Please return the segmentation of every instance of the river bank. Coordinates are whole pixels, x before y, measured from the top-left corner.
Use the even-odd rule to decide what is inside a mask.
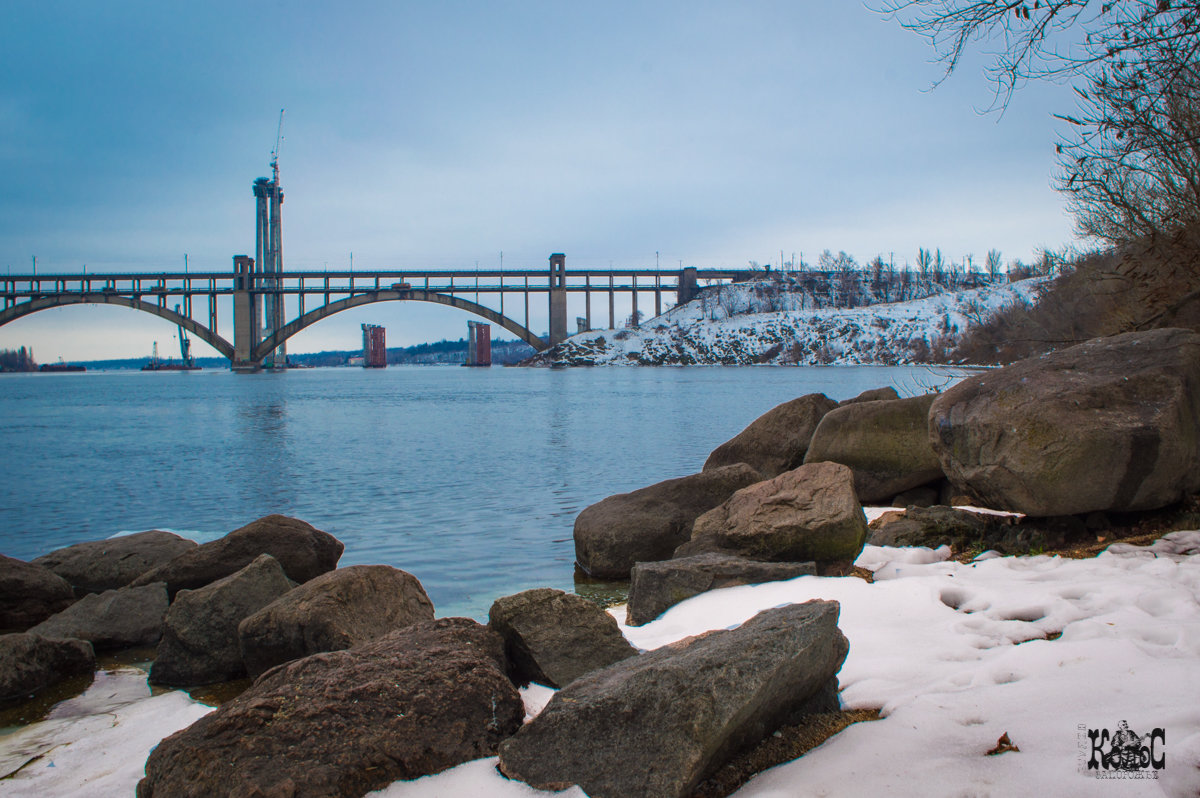
[[[774,407],[710,454],[703,471],[604,499],[579,513],[575,526],[576,563],[594,575],[633,577],[628,607],[605,612],[557,591],[527,590],[504,601],[523,610],[501,622],[497,601],[485,628],[464,619],[427,621],[433,610],[416,584],[420,615],[391,633],[362,623],[393,611],[376,588],[358,596],[336,592],[366,576],[365,566],[333,569],[343,544],[300,521],[271,517],[173,557],[134,580],[177,596],[165,620],[162,645],[150,678],[172,684],[182,656],[210,675],[216,639],[196,637],[190,617],[215,617],[253,591],[269,590],[236,626],[235,663],[252,663],[251,629],[309,623],[325,616],[309,597],[334,598],[358,620],[345,644],[306,643],[239,697],[154,749],[138,795],[171,794],[215,776],[206,763],[243,762],[218,778],[266,787],[302,778],[290,753],[300,744],[322,780],[353,779],[339,794],[356,794],[388,784],[373,753],[385,738],[406,741],[389,758],[390,795],[452,788],[496,795],[527,789],[480,769],[479,760],[498,748],[502,772],[545,790],[581,784],[590,795],[691,795],[737,751],[829,710],[878,712],[881,720],[854,725],[779,773],[799,766],[807,790],[811,760],[853,738],[826,772],[909,795],[923,782],[895,783],[904,760],[947,770],[951,784],[1027,788],[1031,775],[1063,794],[1087,794],[1097,777],[1111,777],[1116,749],[1094,744],[1063,769],[1062,717],[1077,713],[1069,742],[1119,732],[1145,740],[1135,779],[1163,784],[1171,795],[1193,790],[1200,721],[1173,696],[1200,655],[1197,601],[1200,531],[1173,531],[1144,549],[1110,541],[1132,529],[1195,521],[1190,504],[1174,517],[1173,505],[1196,494],[1197,351],[1200,339],[1181,330],[1103,340],[966,381],[937,396],[898,397],[894,391],[873,391],[839,403],[813,394]],[[648,570],[683,573],[699,568],[717,579],[643,613]],[[595,650],[610,628],[628,651],[560,677],[549,663]],[[1050,542],[1110,544],[1092,560],[1005,556],[1000,552],[1045,550]],[[801,576],[755,585],[740,573],[762,562],[801,564]],[[959,492],[1008,511],[1004,517],[926,505]],[[859,501],[891,496],[902,509],[868,520]],[[769,774],[746,785],[739,794],[792,794]],[[579,622],[534,608],[569,598],[582,614]],[[1054,460],[1028,456],[1045,449],[1045,418],[1055,418]],[[451,679],[427,688],[423,681],[463,656]],[[422,704],[410,705],[408,677],[388,676],[395,669],[414,674]],[[1179,742],[1167,767],[1165,722]],[[357,719],[350,739],[335,731],[348,714]],[[993,474],[987,467],[1021,461],[1022,471]],[[448,737],[431,712],[463,727]],[[562,689],[527,686],[530,657],[538,680]],[[15,777],[43,772],[32,755]],[[1099,456],[1116,451],[1113,468],[1095,469]],[[1083,702],[1095,685],[1114,700]],[[475,715],[491,693],[491,722]],[[1000,442],[986,432],[996,422],[1005,430]],[[863,757],[863,738],[878,755]]]

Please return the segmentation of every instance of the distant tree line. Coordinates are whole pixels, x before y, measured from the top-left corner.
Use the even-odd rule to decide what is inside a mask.
[[[17,350],[0,349],[0,372],[21,372],[36,371],[38,367],[33,357],[31,350],[21,345]]]

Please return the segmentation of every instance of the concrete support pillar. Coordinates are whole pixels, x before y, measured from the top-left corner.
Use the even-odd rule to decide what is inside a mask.
[[[567,336],[567,301],[565,263],[565,256],[562,252],[550,255],[549,314],[549,345],[554,345],[564,340]]]
[[[615,296],[613,284],[613,278],[610,274],[609,279],[608,303],[609,307],[609,329],[616,329],[615,318]]]
[[[634,287],[631,297],[632,295],[631,327],[636,328],[640,328],[640,323],[638,305],[638,294],[636,288],[636,277],[634,277]]]
[[[232,367],[234,371],[258,371],[262,364],[253,360],[253,353],[259,342],[260,322],[258,315],[258,303],[254,291],[256,280],[254,259],[244,255],[234,256],[234,265],[235,277],[233,294],[234,356]]]
[[[697,271],[695,267],[686,267],[679,274],[676,304],[681,305],[686,303],[695,297],[698,291]]]

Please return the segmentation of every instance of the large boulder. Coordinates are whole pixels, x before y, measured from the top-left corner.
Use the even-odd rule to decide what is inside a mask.
[[[0,631],[23,631],[71,605],[75,598],[72,588],[66,581],[45,567],[5,556],[0,554]]]
[[[1095,541],[1095,534],[1080,518],[1069,516],[1044,518],[1020,517],[974,512],[938,505],[926,508],[910,507],[905,512],[887,512],[870,524],[869,544],[885,546],[921,546],[933,548],[948,544],[955,552],[978,552],[993,550],[1006,554],[1024,554],[1060,548],[1086,540]]]
[[[168,608],[168,598],[164,582],[138,587],[129,587],[87,595],[66,609],[28,630],[43,637],[74,638],[89,641],[96,651],[156,645],[161,637],[164,619]]]
[[[893,400],[901,398],[895,388],[891,386],[881,387],[882,388],[871,389],[863,392],[854,397],[843,400],[839,402],[839,406],[855,403],[870,401],[887,400]]]
[[[29,633],[0,634],[0,702],[24,698],[76,674],[89,673],[94,669],[95,659],[91,645],[85,641],[74,639],[49,639]]]
[[[746,463],[759,472],[764,480],[802,465],[814,431],[824,415],[837,406],[835,402],[822,394],[809,394],[779,405],[760,416],[736,436],[718,447],[710,454],[703,467],[704,471],[738,463]]]
[[[624,637],[615,620],[595,603],[560,590],[542,588],[525,591],[495,600],[489,612],[489,624],[504,640],[510,675],[517,684],[535,682],[557,688],[562,687],[584,674],[638,654]]]
[[[146,762],[146,776],[138,785],[137,798],[214,798],[218,796],[358,796],[401,779],[412,779],[494,754],[499,742],[520,727],[525,710],[519,695],[504,673],[502,642],[496,634],[467,618],[446,618],[410,626],[349,650],[314,655],[270,670],[242,695],[157,745]]]
[[[301,520],[276,514],[264,517],[229,533],[222,538],[196,547],[160,566],[143,573],[133,584],[142,585],[164,580],[172,599],[179,590],[199,588],[240,570],[262,554],[270,554],[280,565],[291,580],[302,583],[334,569],[343,551],[343,544],[332,536]]]
[[[701,593],[726,587],[791,579],[799,576],[816,574],[815,562],[762,562],[728,554],[706,553],[659,562],[639,563],[633,568],[627,604],[627,624],[636,626],[648,623],[676,604]]]
[[[854,474],[855,489],[861,502],[889,501],[898,493],[941,479],[943,475],[939,460],[928,440],[928,412],[936,395],[931,394],[911,398],[854,402],[843,405],[825,415],[815,432],[805,457],[805,463],[836,462],[850,467]]]
[[[836,675],[848,651],[848,643],[837,627],[838,603],[813,601],[764,611],[735,629],[712,632],[665,646],[582,677],[555,694],[542,712],[499,747],[500,769],[507,775],[541,789],[559,790],[576,783],[592,798],[668,798],[688,795],[701,780],[737,754],[763,740],[781,726],[797,724],[806,713],[837,710]]]
[[[343,650],[379,637],[388,632],[414,623],[434,619],[434,608],[420,582],[409,573],[386,565],[357,565],[328,572],[288,592],[245,619],[237,627],[244,664],[250,676],[255,677],[275,665],[320,652]]]
[[[150,682],[176,686],[199,685],[231,680],[246,675],[238,637],[238,627],[241,621],[269,604],[292,588],[279,563],[269,555],[261,555],[251,563],[235,573],[197,590],[181,590],[166,613],[162,638],[150,674]]]
[[[854,490],[852,473],[845,465],[823,462],[809,464],[738,491],[726,502],[696,519],[691,540],[676,550],[676,558],[709,552],[735,553],[753,559],[789,562],[815,561],[820,563],[853,561],[861,550],[867,536],[867,521]]]
[[[627,579],[635,562],[669,559],[676,547],[688,540],[696,517],[725,501],[737,490],[760,481],[758,472],[743,462],[663,482],[628,493],[609,497],[584,509],[575,520],[574,537],[577,564],[591,576],[597,578]]]
[[[928,434],[948,478],[957,488],[975,496],[987,506],[1038,516],[1080,514],[1095,511],[1138,511],[1166,506],[1200,490],[1200,334],[1183,329],[1162,329],[1102,338],[967,379],[945,391],[933,403],[928,422]]]
[[[126,586],[142,574],[171,560],[197,546],[196,542],[166,531],[152,530],[98,541],[84,542],[55,550],[32,561],[53,571],[72,585],[78,595],[101,592]]]

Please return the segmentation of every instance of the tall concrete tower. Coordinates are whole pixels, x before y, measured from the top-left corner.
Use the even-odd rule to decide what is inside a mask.
[[[256,315],[262,320],[261,339],[266,338],[283,326],[284,309],[282,295],[272,293],[281,287],[280,276],[282,272],[281,211],[283,193],[280,188],[277,161],[273,158],[271,165],[273,174],[272,178],[260,177],[254,181],[253,192],[256,199],[256,258],[257,270],[263,275],[258,284],[265,291],[254,302],[262,311]],[[286,345],[282,344],[264,359],[264,368],[286,368]]]

